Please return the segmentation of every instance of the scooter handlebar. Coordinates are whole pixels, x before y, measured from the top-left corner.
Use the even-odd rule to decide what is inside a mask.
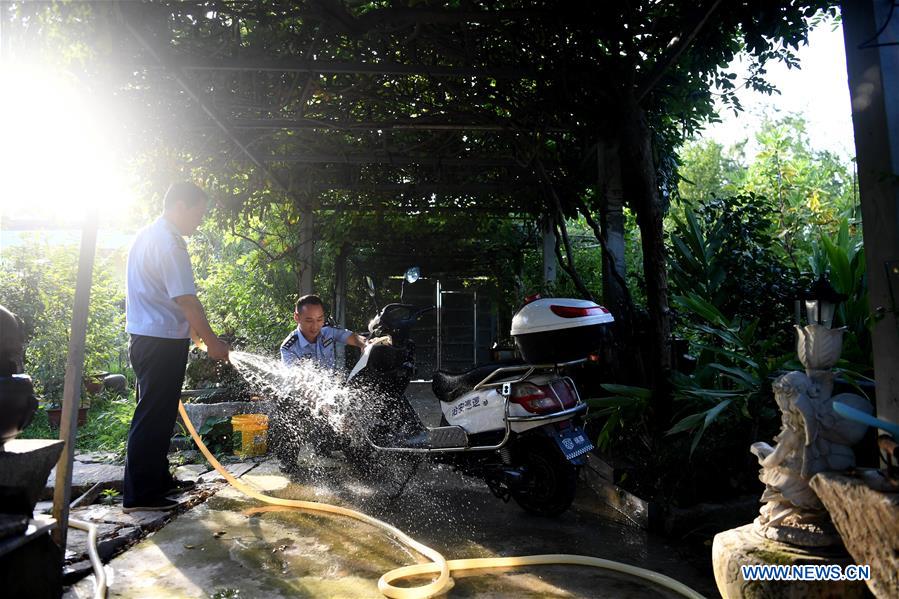
[[[410,304],[395,303],[384,306],[380,313],[369,325],[369,330],[373,332],[377,329],[383,326],[386,330],[398,330],[411,328],[422,315],[432,310],[436,309],[436,306],[430,306],[423,308]],[[399,315],[400,310],[405,312]]]

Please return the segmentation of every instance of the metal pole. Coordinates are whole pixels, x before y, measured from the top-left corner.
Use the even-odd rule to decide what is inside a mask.
[[[443,294],[440,280],[438,279],[436,283],[437,325],[437,345],[436,349],[437,365],[437,370],[440,370],[442,365],[442,296]]]
[[[91,208],[83,226],[70,337],[64,385],[60,432],[59,438],[65,442],[65,448],[56,465],[56,480],[54,493],[53,516],[58,524],[53,533],[55,542],[64,551],[66,546],[72,475],[84,361],[88,313],[93,264],[95,255],[98,224],[98,211]]]
[[[473,326],[474,324],[473,333],[473,365],[477,367],[478,361],[478,317],[477,304],[478,300],[476,290],[473,294]]]
[[[346,328],[346,293],[347,283],[346,279],[347,265],[347,256],[349,252],[349,245],[345,243],[341,247],[336,259],[335,270],[334,314],[338,328]],[[344,368],[346,364],[345,355],[345,346],[338,343],[335,349],[336,357],[336,361],[340,368]]]

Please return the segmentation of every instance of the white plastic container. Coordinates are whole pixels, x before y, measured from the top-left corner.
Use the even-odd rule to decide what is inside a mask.
[[[511,332],[523,358],[530,364],[552,364],[568,362],[584,358],[602,346],[605,329],[615,322],[612,314],[605,308],[591,301],[571,298],[546,298],[532,301],[519,310],[513,318]]]

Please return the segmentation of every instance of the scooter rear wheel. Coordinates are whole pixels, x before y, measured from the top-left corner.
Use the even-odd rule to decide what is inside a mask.
[[[566,459],[550,439],[535,436],[519,441],[514,450],[514,462],[524,468],[524,478],[520,486],[511,490],[512,497],[527,512],[542,516],[554,516],[560,514],[569,508],[575,497],[577,478],[577,468]]]

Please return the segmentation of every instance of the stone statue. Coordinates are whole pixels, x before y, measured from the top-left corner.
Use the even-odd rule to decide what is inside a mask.
[[[863,438],[867,427],[840,417],[833,411],[833,402],[838,401],[870,414],[874,412],[870,402],[858,395],[845,393],[832,397],[833,383],[833,367],[840,355],[843,331],[813,324],[797,329],[799,333],[798,354],[807,372],[790,372],[779,377],[773,384],[776,402],[782,413],[782,429],[775,437],[775,447],[763,442],[754,443],[750,449],[758,458],[761,466],[760,479],[766,485],[761,500],[764,504],[756,521],[759,532],[769,538],[798,545],[823,546],[839,543],[826,511],[808,482],[816,474],[823,471],[842,471],[854,467],[855,461],[851,447]]]

